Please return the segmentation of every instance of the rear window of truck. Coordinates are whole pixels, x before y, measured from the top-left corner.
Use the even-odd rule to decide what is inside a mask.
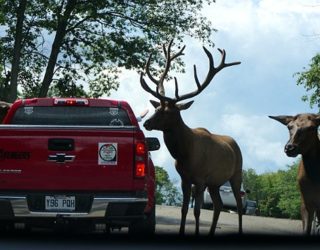
[[[99,107],[60,106],[28,106],[24,107],[19,107],[16,111],[12,119],[11,124],[32,125],[64,125],[87,126],[130,126],[132,125],[126,110],[119,107]]]

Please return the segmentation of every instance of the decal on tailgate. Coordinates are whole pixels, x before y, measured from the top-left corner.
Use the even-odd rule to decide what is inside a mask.
[[[118,152],[118,148],[117,143],[113,143],[108,142],[104,143],[99,143],[98,146],[98,164],[101,165],[117,165]]]
[[[30,159],[30,152],[16,151],[5,151],[2,149],[0,149],[0,160],[10,159],[17,160],[25,160]]]

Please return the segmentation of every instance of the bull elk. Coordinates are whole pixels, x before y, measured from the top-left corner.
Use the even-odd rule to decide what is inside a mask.
[[[11,106],[11,104],[6,102],[0,101],[0,124],[1,124],[5,116],[6,115],[8,110]]]
[[[201,84],[198,79],[196,67],[194,65],[194,77],[198,90],[179,96],[178,83],[175,77],[175,98],[165,96],[165,91],[163,83],[167,76],[172,61],[183,54],[184,46],[175,54],[171,53],[171,49],[173,41],[171,40],[167,48],[163,44],[163,50],[166,58],[165,69],[158,80],[150,72],[151,54],[146,65],[146,73],[150,80],[157,85],[155,91],[149,87],[144,78],[144,73],[141,73],[140,82],[143,89],[148,92],[161,102],[150,101],[156,110],[154,114],[144,123],[144,127],[148,130],[159,130],[163,132],[164,141],[168,150],[175,161],[175,167],[181,178],[181,182],[183,195],[183,202],[181,213],[180,234],[185,234],[185,225],[192,184],[195,186],[195,201],[194,214],[196,223],[195,232],[197,236],[199,233],[199,223],[200,211],[203,201],[203,193],[207,186],[214,205],[214,213],[210,233],[212,236],[214,234],[221,209],[223,205],[219,192],[219,187],[229,179],[236,199],[239,217],[239,233],[242,233],[242,205],[241,201],[240,190],[242,179],[242,157],[240,149],[236,142],[231,137],[220,135],[210,133],[207,129],[203,128],[190,129],[184,122],[181,116],[180,111],[188,109],[194,101],[178,104],[178,102],[194,97],[199,94],[206,88],[217,73],[224,68],[239,64],[241,62],[225,63],[226,54],[224,50],[218,49],[222,56],[222,59],[219,65],[215,67],[212,55],[204,46],[203,48],[209,60],[209,70],[205,79]]]
[[[287,126],[290,136],[290,138],[284,148],[285,153],[290,157],[295,157],[300,154],[303,156],[299,164],[298,172],[298,176],[297,178],[301,195],[301,212],[303,231],[309,236],[311,232],[312,220],[315,213],[319,222],[320,220],[320,143],[318,135],[318,128],[320,124],[320,115],[312,114],[299,114],[295,116],[268,116],[271,118]]]

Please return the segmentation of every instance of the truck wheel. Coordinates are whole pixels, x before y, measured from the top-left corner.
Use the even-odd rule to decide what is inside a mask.
[[[150,214],[147,215],[146,218],[145,218],[135,221],[132,222],[129,227],[129,234],[134,235],[146,235],[146,234],[150,235],[154,235],[155,231],[156,220],[155,211],[155,206],[154,206]]]

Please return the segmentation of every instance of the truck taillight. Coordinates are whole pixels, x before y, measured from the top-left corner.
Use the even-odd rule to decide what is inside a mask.
[[[136,163],[135,176],[138,177],[144,177],[146,173],[145,172],[145,163],[143,162],[138,162]]]
[[[146,146],[145,143],[138,142],[136,145],[136,154],[139,155],[145,155],[146,150]]]
[[[146,173],[146,144],[143,142],[136,142],[135,145],[135,169],[134,171],[135,177],[140,177],[138,178],[145,177]]]

